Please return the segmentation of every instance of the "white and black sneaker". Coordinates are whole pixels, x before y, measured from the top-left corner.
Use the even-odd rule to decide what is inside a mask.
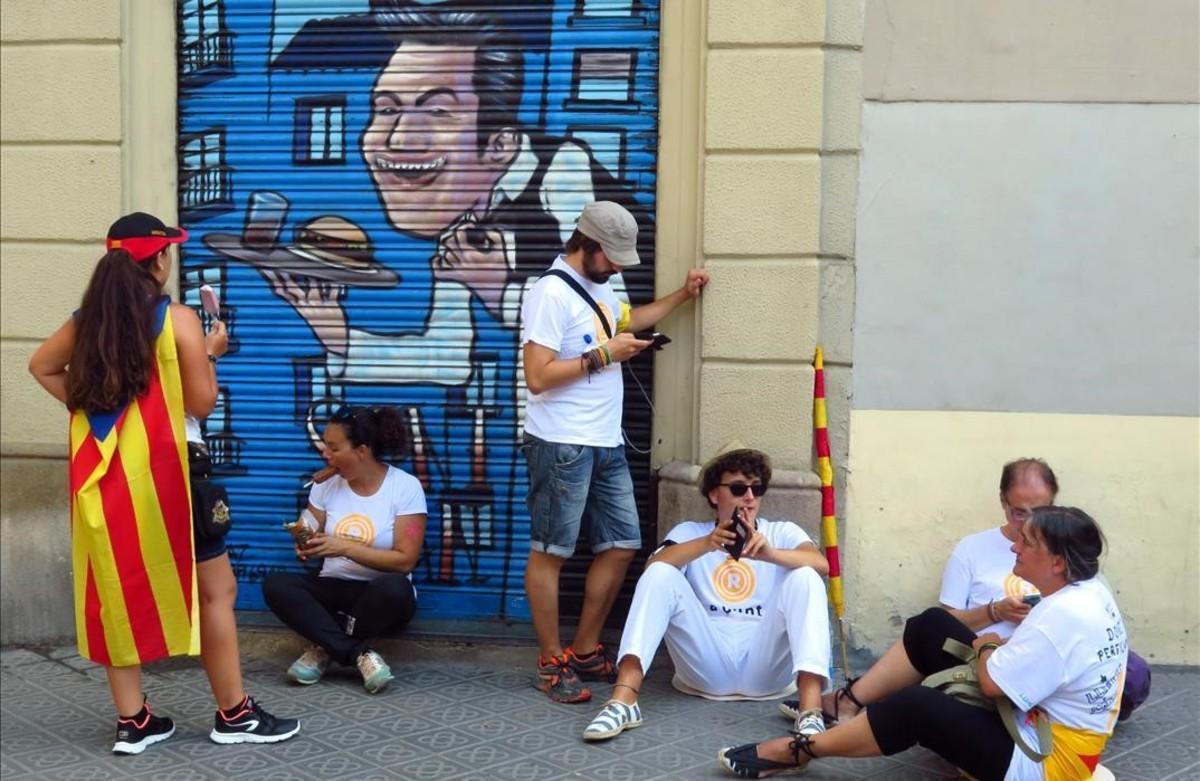
[[[232,709],[230,716],[218,709],[215,718],[215,725],[209,737],[214,742],[222,744],[257,743],[272,743],[286,740],[299,733],[300,725],[298,720],[277,718],[263,709],[251,698],[247,696],[240,705]]]
[[[144,703],[142,710],[133,717],[118,717],[116,739],[112,748],[113,753],[129,755],[139,754],[152,744],[166,740],[175,732],[174,722],[170,718],[155,716]]]

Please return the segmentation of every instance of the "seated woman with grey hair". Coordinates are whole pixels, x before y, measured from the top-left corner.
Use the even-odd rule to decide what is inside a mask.
[[[1111,592],[1096,578],[1105,538],[1095,521],[1082,510],[1066,507],[1035,508],[1012,547],[1017,559],[1012,572],[1033,584],[1043,597],[1006,640],[993,631],[979,635],[944,609],[934,607],[907,621],[902,643],[883,657],[872,670],[877,686],[855,691],[864,708],[854,717],[821,734],[800,734],[721,750],[718,760],[729,772],[746,779],[798,772],[816,758],[893,755],[920,743],[979,780],[1091,779],[1117,718],[1128,650],[1125,626]],[[1010,700],[1015,712],[1015,735],[1031,749],[1032,757],[1014,739],[998,710],[981,708],[938,689],[920,685],[922,680],[962,663],[947,651],[948,639],[970,646],[976,652],[979,689],[984,697]],[[1044,745],[1038,734],[1052,738],[1052,745]],[[1036,762],[1037,753],[1049,755]]]

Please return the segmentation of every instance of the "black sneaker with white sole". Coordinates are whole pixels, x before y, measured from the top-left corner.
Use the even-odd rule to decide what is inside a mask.
[[[114,754],[134,755],[142,753],[149,745],[168,739],[174,732],[176,728],[171,718],[155,716],[145,704],[140,713],[132,717],[118,717],[116,737],[112,750]]]
[[[272,743],[287,740],[299,732],[300,726],[298,720],[278,718],[266,711],[251,698],[247,696],[242,704],[235,709],[232,715],[226,716],[219,709],[215,716],[215,725],[209,737],[214,742],[222,744],[257,743]]]

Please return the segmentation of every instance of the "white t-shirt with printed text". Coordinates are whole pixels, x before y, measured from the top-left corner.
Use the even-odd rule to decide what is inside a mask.
[[[998,527],[966,536],[958,543],[948,560],[943,574],[939,602],[957,609],[970,609],[1012,596],[1021,597],[1039,593],[1035,587],[1012,572],[1016,557],[1011,548],[1012,544]],[[980,629],[977,634],[995,632],[1005,639],[1011,636],[1018,624],[1002,621]]]
[[[420,482],[413,476],[389,464],[385,477],[378,490],[370,496],[361,496],[355,492],[341,475],[336,475],[321,483],[312,485],[308,502],[326,515],[324,530],[326,534],[350,539],[378,549],[393,549],[395,520],[397,516],[427,513],[426,498]],[[323,562],[320,576],[354,580],[371,580],[386,573],[358,563],[347,557],[326,557]]]
[[[614,362],[597,373],[539,393],[528,392],[525,413],[525,432],[549,442],[613,448],[621,443],[623,384],[620,365]],[[554,276],[547,276],[538,280],[527,293],[522,304],[521,347],[532,342],[554,351],[559,359],[579,359],[582,354],[606,342],[608,338],[598,317],[585,300],[563,280]],[[597,285],[574,271],[560,255],[550,267],[570,274],[595,300],[615,335],[626,304],[614,293],[613,280]]]
[[[1037,747],[1035,706],[1051,719],[1055,753],[1042,764],[1032,762],[1016,747],[1006,778],[1010,781],[1053,781],[1070,778],[1087,778],[1081,769],[1095,764],[1118,716],[1128,651],[1126,630],[1112,593],[1095,578],[1062,588],[1035,605],[1009,640],[986,659],[988,674],[1018,709],[1017,721],[1022,737],[1031,746]]]
[[[769,600],[782,580],[792,571],[771,563],[743,557],[736,561],[725,551],[711,551],[689,562],[681,570],[702,605],[712,619],[722,621],[722,633],[745,636],[752,635],[763,617]],[[775,522],[758,517],[757,526],[772,547],[783,550],[793,549],[812,540],[801,527],[791,522]],[[715,522],[688,521],[676,525],[663,540],[678,544],[710,535]]]

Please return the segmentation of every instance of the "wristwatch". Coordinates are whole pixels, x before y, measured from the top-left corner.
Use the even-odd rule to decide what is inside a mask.
[[[209,354],[207,356],[209,362],[213,364],[217,364],[218,359],[217,355]]]

